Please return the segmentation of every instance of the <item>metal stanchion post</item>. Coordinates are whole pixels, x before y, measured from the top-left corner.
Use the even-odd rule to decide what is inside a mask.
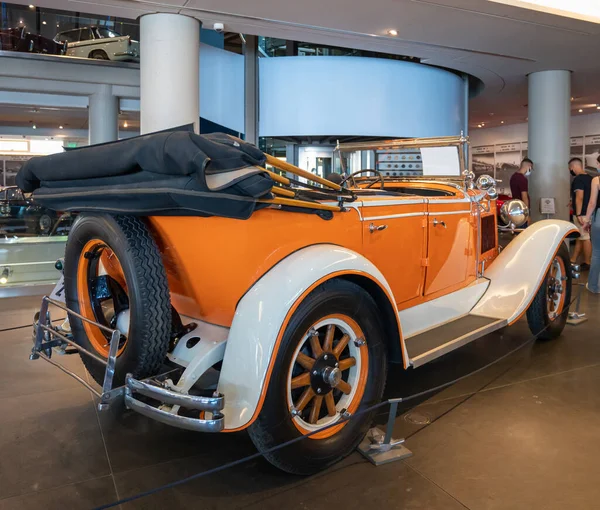
[[[358,451],[376,466],[403,459],[412,456],[412,452],[403,445],[404,439],[396,440],[392,438],[393,429],[397,412],[398,404],[402,399],[393,399],[389,401],[390,407],[385,433],[377,427],[371,428],[363,440],[358,447]]]

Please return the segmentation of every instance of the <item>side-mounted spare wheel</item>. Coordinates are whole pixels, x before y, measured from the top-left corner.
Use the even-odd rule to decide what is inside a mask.
[[[572,281],[572,273],[569,252],[565,244],[562,243],[552,262],[542,283],[527,312],[528,325],[532,333],[538,336],[539,340],[549,340],[560,336],[567,322],[569,305],[571,301]]]
[[[258,417],[248,430],[252,441],[271,463],[286,471],[297,474],[310,474],[326,468],[352,452],[367,432],[374,412],[361,412],[381,400],[385,384],[387,364],[381,313],[372,297],[358,285],[345,280],[335,279],[321,285],[305,297],[292,316],[284,331],[276,356],[265,399]],[[267,450],[306,434],[311,436],[271,453]]]
[[[71,229],[66,247],[64,268],[66,303],[69,308],[89,319],[112,328],[117,328],[122,333],[116,362],[113,386],[123,385],[128,372],[138,379],[157,374],[167,354],[171,329],[171,308],[169,290],[166,274],[157,246],[143,221],[136,217],[101,214],[81,214]],[[84,348],[107,358],[110,346],[110,334],[93,325],[71,315],[69,319],[75,341]],[[96,382],[102,384],[105,372],[105,366],[85,354],[81,354],[82,361]]]

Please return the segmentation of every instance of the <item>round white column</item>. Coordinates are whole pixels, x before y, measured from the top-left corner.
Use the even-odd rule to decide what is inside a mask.
[[[200,21],[194,18],[177,14],[158,13],[141,16],[140,26],[140,49],[141,53],[140,76],[140,97],[141,134],[163,130],[186,124],[193,123],[195,132],[199,132],[199,67]]]
[[[119,98],[112,94],[112,86],[106,85],[98,85],[97,91],[89,97],[89,120],[88,139],[90,145],[114,141],[118,139],[118,122]]]
[[[529,179],[529,190],[531,201],[531,216],[534,221],[544,218],[540,212],[540,198],[554,198],[556,209],[555,219],[569,220],[568,206],[570,191],[570,181],[567,169],[570,151],[570,73],[566,70],[552,70],[533,73],[528,76],[528,155],[534,164],[534,170]]]

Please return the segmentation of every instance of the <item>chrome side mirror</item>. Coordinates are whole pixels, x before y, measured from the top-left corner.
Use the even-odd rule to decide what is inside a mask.
[[[514,199],[507,201],[501,206],[500,213],[501,218],[505,224],[509,225],[512,228],[518,228],[525,224],[529,218],[529,209],[524,202],[518,199]]]

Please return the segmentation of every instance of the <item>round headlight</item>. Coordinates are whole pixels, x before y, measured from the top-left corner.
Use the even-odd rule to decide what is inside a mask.
[[[492,188],[496,185],[496,182],[494,178],[488,175],[482,175],[478,177],[476,185],[477,187],[480,191],[486,191]]]
[[[518,228],[526,223],[529,217],[529,209],[522,200],[515,199],[507,201],[501,206],[500,213],[501,218],[504,223]]]
[[[498,193],[496,188],[494,187],[492,187],[487,190],[487,195],[490,200],[494,200],[498,198]]]

